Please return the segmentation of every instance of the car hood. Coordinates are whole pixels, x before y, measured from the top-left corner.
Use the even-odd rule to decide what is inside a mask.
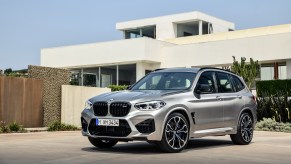
[[[185,91],[180,91],[174,90],[176,91],[168,90],[158,90],[152,91],[154,90],[138,91],[133,91],[128,90],[124,91],[121,91],[105,93],[94,97],[88,100],[93,103],[97,101],[120,101],[127,101],[127,102],[136,100],[145,101],[156,100],[161,99],[162,96],[170,95],[180,93]]]

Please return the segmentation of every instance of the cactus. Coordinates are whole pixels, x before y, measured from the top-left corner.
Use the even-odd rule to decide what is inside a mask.
[[[255,80],[259,73],[260,68],[260,64],[259,66],[258,61],[254,61],[251,57],[250,59],[250,63],[246,63],[246,58],[244,57],[241,58],[241,62],[240,63],[236,60],[234,56],[233,57],[233,65],[231,67],[231,71],[243,77],[244,79],[247,84],[248,88],[252,87],[251,86],[255,81]]]

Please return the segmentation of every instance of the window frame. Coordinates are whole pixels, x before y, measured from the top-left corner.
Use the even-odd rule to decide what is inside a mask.
[[[231,75],[231,79],[234,87],[235,88],[235,92],[239,92],[245,89],[246,87],[242,80],[238,77],[234,75]],[[243,87],[242,88],[238,90],[236,86],[237,86],[235,81],[235,77],[236,78],[239,80]]]
[[[235,93],[236,92],[236,88],[234,86],[231,75],[228,73],[220,71],[215,71],[217,89],[218,89],[217,93]],[[228,78],[231,85],[232,92],[220,92],[219,89],[218,81],[219,83],[218,73],[226,74]]]
[[[209,70],[205,71],[204,71],[200,74],[194,89],[195,94],[197,89],[197,88],[199,84],[199,81],[203,74],[209,72],[213,74],[211,75],[213,79],[214,86],[215,92],[209,93],[199,93],[202,94],[217,94],[218,92],[218,88],[216,79],[215,75],[215,71],[211,70],[207,71]]]

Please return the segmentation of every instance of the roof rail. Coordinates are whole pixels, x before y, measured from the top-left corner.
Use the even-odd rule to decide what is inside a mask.
[[[236,73],[230,70],[220,68],[212,67],[203,67],[198,70],[200,71],[206,69],[213,69],[226,71],[231,73],[236,74]]]
[[[153,70],[153,72],[163,70],[168,69],[166,68],[160,68]]]

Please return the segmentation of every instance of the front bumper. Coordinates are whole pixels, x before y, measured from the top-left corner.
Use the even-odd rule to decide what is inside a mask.
[[[144,111],[134,110],[130,112],[127,116],[123,117],[114,117],[109,115],[105,116],[95,116],[92,110],[88,109],[84,109],[81,115],[81,121],[85,123],[82,124],[82,135],[91,137],[96,138],[106,139],[127,140],[140,140],[161,141],[165,115],[164,117],[163,113],[159,110],[153,111]],[[96,118],[111,119],[119,119],[121,124],[119,125],[122,127],[100,127],[102,126],[97,127],[95,124]],[[97,134],[94,130],[104,130],[104,133]],[[87,126],[84,124],[87,123]]]

